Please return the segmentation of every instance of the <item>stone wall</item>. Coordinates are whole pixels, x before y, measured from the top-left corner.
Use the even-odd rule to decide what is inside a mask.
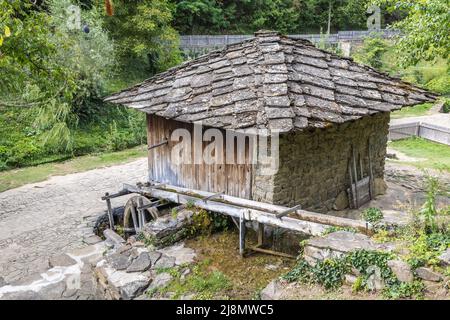
[[[373,174],[379,185],[383,178],[388,131],[389,113],[379,113],[375,115],[365,117],[359,120],[312,131],[288,134],[280,137],[280,166],[277,174],[271,177],[259,177],[257,173],[254,178],[253,193],[253,199],[289,206],[302,204],[303,208],[314,211],[323,212],[331,210],[338,197],[346,203],[346,190],[349,186],[348,164],[351,158],[351,148],[353,144],[357,155],[361,153],[364,176],[369,175],[368,146],[368,137],[371,139]],[[383,191],[377,190],[377,194]]]

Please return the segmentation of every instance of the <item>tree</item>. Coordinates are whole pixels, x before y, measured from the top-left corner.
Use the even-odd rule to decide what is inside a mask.
[[[124,0],[115,4],[113,16],[108,16],[104,18],[104,25],[109,32],[116,45],[116,53],[123,72],[128,73],[133,72],[134,68],[137,64],[146,66],[144,68],[140,68],[144,75],[140,76],[148,77],[153,74],[164,70],[180,62],[178,35],[174,28],[171,25],[173,18],[170,3],[165,0]],[[135,79],[139,81],[143,79]]]
[[[431,61],[438,57],[449,60],[450,44],[450,17],[449,4],[448,0],[373,0],[370,2],[376,5],[383,6],[390,12],[400,11],[406,14],[404,18],[392,24],[393,28],[401,29],[402,33],[398,38],[396,45],[398,56],[402,65],[413,65],[417,63],[421,60]]]
[[[69,0],[49,0],[40,5],[34,5],[30,2],[11,0],[0,0],[1,14],[0,19],[0,30],[10,30],[4,36],[0,52],[0,107],[17,107],[37,109],[36,126],[44,143],[53,145],[55,150],[60,149],[70,150],[72,146],[71,130],[76,124],[78,118],[75,109],[82,112],[87,100],[103,95],[105,81],[110,75],[114,61],[114,48],[106,33],[101,26],[101,15],[94,7],[89,10],[81,10],[81,17],[86,28],[69,28],[70,13],[67,8],[74,3]]]

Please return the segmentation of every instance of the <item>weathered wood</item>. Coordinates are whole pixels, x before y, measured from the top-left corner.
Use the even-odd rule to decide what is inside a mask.
[[[373,178],[373,172],[372,159],[371,148],[370,137],[368,140],[368,150],[369,168],[369,175],[370,179],[369,186],[370,200],[374,199],[373,184],[374,183]]]
[[[160,189],[151,189],[145,188],[139,189],[133,186],[128,185],[131,191],[143,192],[150,196],[158,198],[162,198],[175,203],[185,204],[189,202],[200,208],[228,215],[233,217],[240,218],[242,212],[245,212],[245,219],[249,221],[255,221],[276,227],[279,227],[312,235],[320,235],[326,230],[327,226],[331,225],[354,228],[364,233],[370,233],[363,221],[356,220],[299,210],[295,211],[297,218],[287,217],[277,218],[275,214],[285,211],[286,207],[270,204],[224,195],[222,201],[213,201],[203,202],[202,198],[213,193],[198,190],[194,190],[173,186],[166,186],[168,190]]]
[[[153,145],[149,146],[148,149],[149,150],[151,150],[160,146],[162,146],[168,144],[168,140],[163,140],[165,141],[162,141]]]
[[[127,190],[124,189],[114,194],[105,193],[105,196],[102,197],[101,200],[105,200],[120,197],[131,193]]]
[[[354,147],[352,147],[352,152],[353,164],[354,176],[355,180],[355,184],[357,183],[358,179],[356,164],[356,160],[355,151]],[[358,190],[355,186],[355,191],[356,207],[354,208],[359,208],[359,199]]]
[[[295,206],[291,208],[286,209],[286,210],[276,214],[277,219],[278,218],[281,218],[291,213],[297,211],[295,210],[301,209],[301,205],[296,205],[298,206]]]
[[[107,207],[108,218],[109,220],[110,229],[114,230],[114,223],[113,212],[110,198],[109,197],[109,193],[105,193],[105,197],[104,197],[106,201]]]
[[[292,259],[296,259],[298,257],[289,254],[272,250],[268,249],[265,249],[258,246],[249,247],[250,250],[267,254],[275,255],[284,257]]]
[[[264,224],[260,223],[258,223],[257,233],[258,235],[258,246],[262,246],[264,243]]]
[[[131,206],[131,212],[133,224],[133,226],[136,232],[140,231],[139,230],[139,226],[138,219],[136,213],[135,207],[132,204]]]
[[[243,211],[240,216],[239,225],[239,250],[241,257],[243,257],[245,253],[245,238],[246,232],[245,219],[245,215]]]

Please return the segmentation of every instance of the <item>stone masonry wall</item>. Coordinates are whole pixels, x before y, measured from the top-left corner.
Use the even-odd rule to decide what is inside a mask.
[[[332,210],[336,197],[346,195],[346,190],[349,186],[348,164],[351,158],[351,146],[354,146],[358,160],[358,153],[362,157],[364,177],[369,174],[368,148],[368,138],[371,138],[373,173],[375,179],[383,179],[388,131],[389,113],[379,113],[353,122],[349,122],[324,129],[317,129],[312,132],[304,132],[289,134],[280,137],[280,166],[277,174],[271,177],[259,177],[256,170],[253,188],[253,199],[289,206],[300,204],[306,209],[321,212]]]

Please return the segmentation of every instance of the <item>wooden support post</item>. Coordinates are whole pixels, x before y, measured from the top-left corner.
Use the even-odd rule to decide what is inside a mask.
[[[144,209],[142,209],[143,203],[141,196],[138,201],[138,213],[139,229],[143,229],[142,228],[144,225],[145,224]]]
[[[239,250],[241,257],[244,257],[245,251],[245,240],[246,230],[244,214],[243,211],[240,216],[239,225]]]
[[[298,206],[295,206],[286,210],[276,214],[277,219],[278,218],[282,218],[284,216],[288,215],[288,214],[296,211],[297,210],[301,209],[301,205],[296,205]]]
[[[369,167],[369,176],[370,174],[369,188],[370,200],[374,199],[374,195],[373,184],[374,183],[373,178],[373,170],[372,161],[371,148],[370,137],[368,140],[368,149]]]
[[[107,206],[107,210],[108,216],[109,221],[110,229],[114,230],[114,220],[112,208],[111,201],[109,197],[109,193],[105,193],[105,197]]]
[[[258,242],[257,246],[260,247],[264,244],[264,224],[258,222],[258,231],[257,229],[258,237]]]
[[[132,204],[131,206],[131,211],[132,219],[134,227],[136,233],[141,230],[139,230],[138,219],[136,213],[135,208]]]
[[[359,201],[358,196],[359,198],[358,191],[358,183],[357,185],[358,180],[356,160],[355,150],[353,146],[352,148],[353,166],[355,181],[355,195],[356,201],[355,200],[356,208],[356,209],[359,208]]]
[[[152,202],[146,205],[139,206],[137,209],[140,210],[144,210],[149,208],[154,207],[162,203],[162,200],[158,200],[153,202]]]

